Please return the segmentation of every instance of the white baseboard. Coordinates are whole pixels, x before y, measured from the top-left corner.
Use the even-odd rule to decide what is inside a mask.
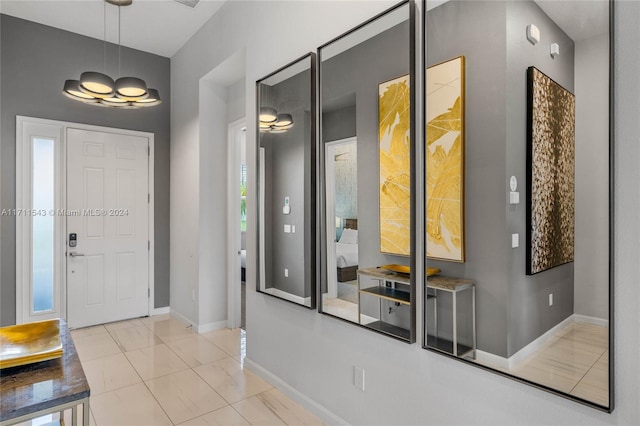
[[[184,322],[191,325],[194,331],[200,334],[208,332],[227,328],[227,320],[216,322],[199,325],[195,323],[182,314],[171,308],[170,311],[171,314],[179,319]]]
[[[196,326],[195,328],[196,332],[200,334],[227,328],[227,321],[225,320],[223,321],[222,321],[211,323]]]
[[[175,317],[186,323],[191,325],[194,329],[195,330],[197,326],[195,323],[174,309],[170,307],[170,314]]]
[[[349,426],[348,422],[333,413],[326,408],[305,395],[268,370],[246,357],[243,364],[251,371],[259,376],[289,397],[302,405],[308,410],[319,417],[325,423],[331,425],[342,425]]]
[[[509,369],[509,361],[507,358],[503,357],[487,352],[479,350],[476,350],[476,356],[475,361],[481,364],[495,368],[500,369]]]
[[[560,330],[574,322],[574,315],[571,315],[564,320],[553,327],[527,345],[522,348],[508,359],[508,367],[512,369],[535,352],[539,350],[542,346],[554,337]]]
[[[311,297],[306,297],[306,298],[288,293],[278,289],[274,288],[268,288],[260,291],[274,296],[306,306],[310,306]]]
[[[585,316],[586,315],[573,314],[576,323],[580,323],[597,325],[599,326],[608,327],[609,323],[609,319],[603,319],[595,317]]]
[[[503,357],[479,350],[476,351],[476,359],[479,363],[502,369],[513,369],[520,363],[538,350],[564,328],[572,323],[594,324],[599,326],[608,327],[609,320],[599,318],[586,316],[577,314],[573,314],[549,330],[508,358]]]
[[[151,316],[154,316],[166,314],[170,314],[171,312],[170,307],[168,306],[164,307],[158,308],[154,308],[153,313],[152,311]]]

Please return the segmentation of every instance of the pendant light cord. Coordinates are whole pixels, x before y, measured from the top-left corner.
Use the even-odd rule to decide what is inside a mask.
[[[107,71],[106,67],[107,65],[107,48],[106,21],[106,1],[104,1],[103,4],[103,40],[104,38],[103,47],[103,71],[106,75]]]
[[[122,5],[118,4],[118,77],[121,77],[121,6]]]

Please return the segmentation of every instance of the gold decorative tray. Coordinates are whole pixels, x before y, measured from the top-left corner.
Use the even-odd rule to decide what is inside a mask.
[[[62,345],[60,337],[60,319],[56,319],[4,327],[0,328],[0,369],[24,365],[53,359],[61,357],[63,353]]]
[[[386,269],[394,272],[406,274],[410,274],[411,271],[409,266],[394,264],[384,265],[380,266],[380,268]],[[426,273],[427,271],[427,276],[432,276],[438,274],[441,270],[437,268],[427,268]]]

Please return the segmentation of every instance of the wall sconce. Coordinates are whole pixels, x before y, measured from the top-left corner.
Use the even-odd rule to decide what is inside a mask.
[[[552,43],[550,46],[550,54],[552,58],[554,58],[560,54],[559,49],[559,45],[556,43]]]

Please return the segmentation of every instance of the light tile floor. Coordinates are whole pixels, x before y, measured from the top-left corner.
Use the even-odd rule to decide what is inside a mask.
[[[246,340],[243,330],[222,330],[199,335],[180,321],[167,315],[161,315],[75,330],[71,332],[91,389],[90,408],[91,426],[189,425],[194,426],[221,425],[323,425],[321,420],[244,367]],[[40,422],[25,423],[35,426]],[[65,423],[71,424],[69,417]]]
[[[561,331],[538,351],[510,372],[515,375],[553,388],[604,406],[608,406],[608,328],[592,324],[578,323],[571,323]]]

